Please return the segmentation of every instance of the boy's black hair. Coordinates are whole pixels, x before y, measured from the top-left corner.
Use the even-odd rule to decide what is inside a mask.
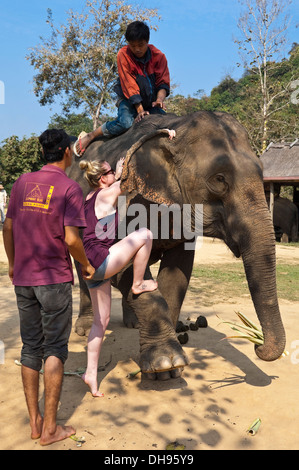
[[[128,25],[125,35],[126,40],[129,42],[133,41],[144,40],[149,43],[150,34],[150,30],[148,26],[143,22],[139,21],[134,21]]]
[[[71,142],[70,136],[62,129],[49,129],[40,134],[39,141],[42,146],[43,150],[43,156],[47,163],[51,163],[63,160],[63,158],[66,148],[70,148]]]

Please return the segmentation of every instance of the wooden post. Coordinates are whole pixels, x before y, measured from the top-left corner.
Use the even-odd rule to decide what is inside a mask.
[[[273,222],[274,205],[274,184],[272,181],[270,184],[270,209],[272,220]]]

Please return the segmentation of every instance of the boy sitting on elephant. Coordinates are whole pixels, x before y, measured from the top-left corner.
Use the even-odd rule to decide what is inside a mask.
[[[139,123],[147,114],[165,114],[165,108],[164,101],[170,92],[170,77],[166,58],[164,54],[154,46],[149,44],[150,31],[148,26],[144,23],[140,21],[136,21],[128,25],[125,36],[128,44],[118,52],[117,61],[119,78],[115,87],[115,91],[118,96],[118,116],[116,120],[107,122],[92,132],[88,133],[82,132],[79,136],[74,148],[75,153],[79,158],[84,154],[85,150],[90,143],[98,137],[103,136],[109,137],[119,135],[123,133],[131,127],[134,121]]]

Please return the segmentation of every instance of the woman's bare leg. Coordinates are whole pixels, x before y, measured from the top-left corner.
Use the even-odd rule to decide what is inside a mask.
[[[139,294],[143,292],[148,292],[157,289],[157,283],[152,280],[144,280],[144,275],[151,251],[152,245],[152,233],[146,229],[140,229],[127,236],[122,240],[111,247],[109,259],[105,275],[106,280],[107,279],[118,273],[133,257],[133,281],[132,290],[134,294]],[[93,308],[94,318],[93,324],[88,339],[88,362],[86,371],[82,378],[86,384],[90,387],[91,392],[94,397],[100,397],[104,395],[98,391],[97,375],[98,363],[102,344],[105,332],[109,322],[111,306],[111,283],[108,281],[100,287],[90,289],[91,300]]]
[[[98,363],[101,349],[105,332],[109,322],[111,306],[111,284],[109,280],[99,287],[90,289],[90,292],[94,317],[92,328],[91,328],[88,340],[88,359],[86,373],[81,377],[90,388],[91,392],[94,397],[101,397],[104,395],[99,392],[97,379]]]
[[[119,242],[114,245],[110,248],[110,255],[105,275],[105,278],[110,278],[126,266],[131,259],[133,259],[133,279],[132,292],[135,294],[139,294],[145,292],[149,292],[157,289],[157,283],[153,280],[144,280],[144,275],[150,255],[152,247],[152,233],[147,229],[143,228],[132,233]]]

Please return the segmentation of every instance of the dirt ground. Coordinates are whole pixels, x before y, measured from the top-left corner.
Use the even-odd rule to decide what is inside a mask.
[[[170,442],[177,442],[185,446],[185,450],[252,450],[299,449],[298,426],[299,405],[298,400],[299,378],[299,304],[281,300],[280,307],[287,334],[287,349],[290,355],[273,363],[266,363],[257,358],[251,344],[243,341],[229,341],[223,338],[232,332],[228,326],[221,323],[217,315],[226,320],[236,320],[235,311],[239,310],[256,321],[253,305],[248,295],[203,308],[196,297],[188,292],[183,306],[181,320],[188,324],[202,314],[208,321],[208,328],[189,332],[189,341],[184,347],[191,363],[184,371],[182,377],[165,382],[149,381],[138,374],[134,380],[128,378],[127,374],[138,369],[139,331],[126,329],[122,324],[121,301],[117,291],[113,291],[113,302],[111,319],[106,335],[100,362],[103,370],[99,372],[100,386],[105,398],[93,399],[82,379],[75,376],[65,376],[58,417],[60,423],[74,425],[79,437],[84,436],[86,441],[80,449],[70,438],[46,448],[53,450],[164,450]],[[1,306],[0,329],[0,340],[4,346],[5,357],[0,366],[0,450],[32,450],[42,449],[38,441],[30,439],[27,411],[24,399],[19,367],[14,362],[19,359],[20,349],[19,327],[14,292],[7,277],[1,275],[0,296]],[[221,269],[221,263],[237,262],[222,242],[205,239],[203,245],[197,250],[196,263],[216,264]],[[72,333],[69,346],[69,357],[64,370],[73,371],[86,365],[86,339]],[[299,263],[299,248],[278,246],[277,258],[285,263]],[[257,434],[253,436],[247,433],[248,428],[256,418],[261,418],[261,425]],[[74,323],[78,314],[79,293],[74,287]],[[0,233],[0,262],[6,262]],[[43,388],[41,379],[40,399],[43,403]]]

